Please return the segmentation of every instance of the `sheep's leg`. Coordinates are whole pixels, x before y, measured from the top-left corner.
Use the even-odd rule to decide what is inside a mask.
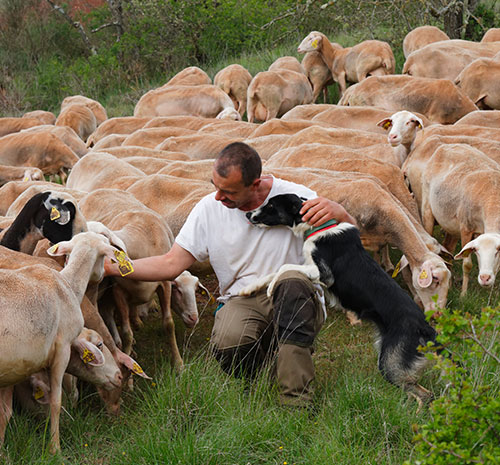
[[[434,218],[431,207],[427,199],[423,198],[425,199],[422,199],[422,222],[425,230],[431,235],[432,235],[434,226],[435,219]]]
[[[463,280],[462,284],[461,297],[465,296],[468,288],[469,279],[473,264],[471,254],[463,259],[463,265],[462,263],[463,273]],[[466,231],[461,231],[461,243],[463,247],[472,240],[473,235],[474,234]]]
[[[121,316],[123,350],[126,354],[130,355],[132,350],[133,340],[133,333],[132,328],[130,323],[129,312],[129,306],[124,293],[120,286],[116,285],[113,288],[113,294],[115,301],[116,306],[118,309]]]
[[[456,248],[456,246],[458,242],[458,238],[453,236],[449,233],[445,233],[445,235],[442,246],[447,250],[453,255]]]
[[[183,361],[178,348],[176,340],[174,320],[173,320],[171,308],[171,283],[163,282],[158,287],[156,291],[158,296],[162,314],[162,322],[166,335],[166,340],[171,352],[172,362],[173,367],[178,371],[182,370],[183,366]]]
[[[9,421],[12,415],[12,408],[13,386],[8,386],[10,387],[0,388],[0,447],[4,441],[6,428]]]
[[[344,93],[346,90],[347,86],[345,72],[341,72],[343,73],[339,73],[338,77],[339,93],[340,98]]]
[[[69,361],[70,355],[70,346],[68,343],[66,347],[60,347],[60,343],[56,343],[57,345],[53,362],[50,367],[50,392],[49,396],[50,412],[50,427],[51,437],[49,449],[52,454],[54,454],[60,450],[59,426],[62,397],[62,385],[63,377]]]

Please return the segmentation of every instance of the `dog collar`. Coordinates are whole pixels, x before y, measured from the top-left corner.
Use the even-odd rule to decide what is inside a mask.
[[[317,227],[309,229],[305,232],[305,240],[309,239],[309,238],[318,233],[322,231],[330,229],[337,226],[338,222],[335,220],[330,220]]]

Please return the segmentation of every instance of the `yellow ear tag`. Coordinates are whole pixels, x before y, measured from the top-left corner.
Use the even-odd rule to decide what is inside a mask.
[[[114,254],[119,264],[119,269],[121,276],[125,276],[133,272],[134,270],[132,264],[130,260],[127,256],[124,251],[120,251],[116,250],[115,249]]]
[[[383,128],[386,130],[390,128],[392,124],[390,121],[388,121],[383,124]]]
[[[392,274],[392,278],[394,278],[399,274],[401,266],[401,259],[396,265],[394,270]]]
[[[423,279],[421,280],[427,279],[428,275],[426,271],[427,270],[422,270],[421,275],[420,273],[419,279]]]
[[[132,369],[133,373],[139,375],[144,373],[143,369],[141,368],[137,362],[134,362]]]
[[[48,252],[52,253],[56,253],[57,249],[58,251],[58,245],[60,244],[56,244],[54,245],[48,249]]]
[[[23,179],[23,182],[29,181],[30,178],[27,176],[26,175]]]
[[[85,349],[82,356],[82,359],[85,364],[89,363],[95,360],[95,356],[89,349]]]
[[[38,386],[35,391],[34,396],[35,400],[38,400],[44,397],[45,395],[44,391]]]
[[[56,207],[52,207],[50,215],[50,220],[54,221],[61,217],[61,215],[59,211],[58,211]]]
[[[318,39],[315,39],[311,44],[312,48],[317,48],[318,44]]]

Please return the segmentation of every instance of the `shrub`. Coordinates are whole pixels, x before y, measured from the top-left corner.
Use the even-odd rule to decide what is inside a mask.
[[[500,322],[500,308],[486,308],[478,315],[462,314],[458,311],[444,310],[437,326],[439,334],[437,340],[444,347],[443,356],[433,356],[437,359],[436,368],[440,370],[447,384],[443,395],[433,402],[430,408],[431,418],[427,423],[416,428],[416,458],[404,464],[432,465],[500,464],[500,382],[498,375],[500,364],[500,342],[499,338]]]

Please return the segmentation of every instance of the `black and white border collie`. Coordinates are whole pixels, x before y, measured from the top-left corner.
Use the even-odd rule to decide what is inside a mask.
[[[320,282],[343,308],[353,311],[359,319],[373,322],[378,329],[379,337],[377,341],[379,369],[387,381],[399,386],[417,398],[420,403],[432,399],[432,394],[417,383],[422,370],[427,364],[427,358],[417,350],[418,346],[424,346],[429,342],[435,342],[436,332],[427,322],[422,311],[408,294],[382,269],[362,246],[358,229],[349,223],[331,224],[318,231],[312,230],[310,225],[303,222],[299,213],[304,200],[294,194],[285,194],[272,197],[266,205],[246,214],[251,223],[264,227],[282,225],[290,227],[294,234],[305,238],[303,249],[304,265],[283,265],[276,274],[267,276],[241,291],[239,295],[247,295],[268,284],[267,294],[271,295],[278,277],[282,273],[289,270],[296,270],[305,274],[313,281]]]

